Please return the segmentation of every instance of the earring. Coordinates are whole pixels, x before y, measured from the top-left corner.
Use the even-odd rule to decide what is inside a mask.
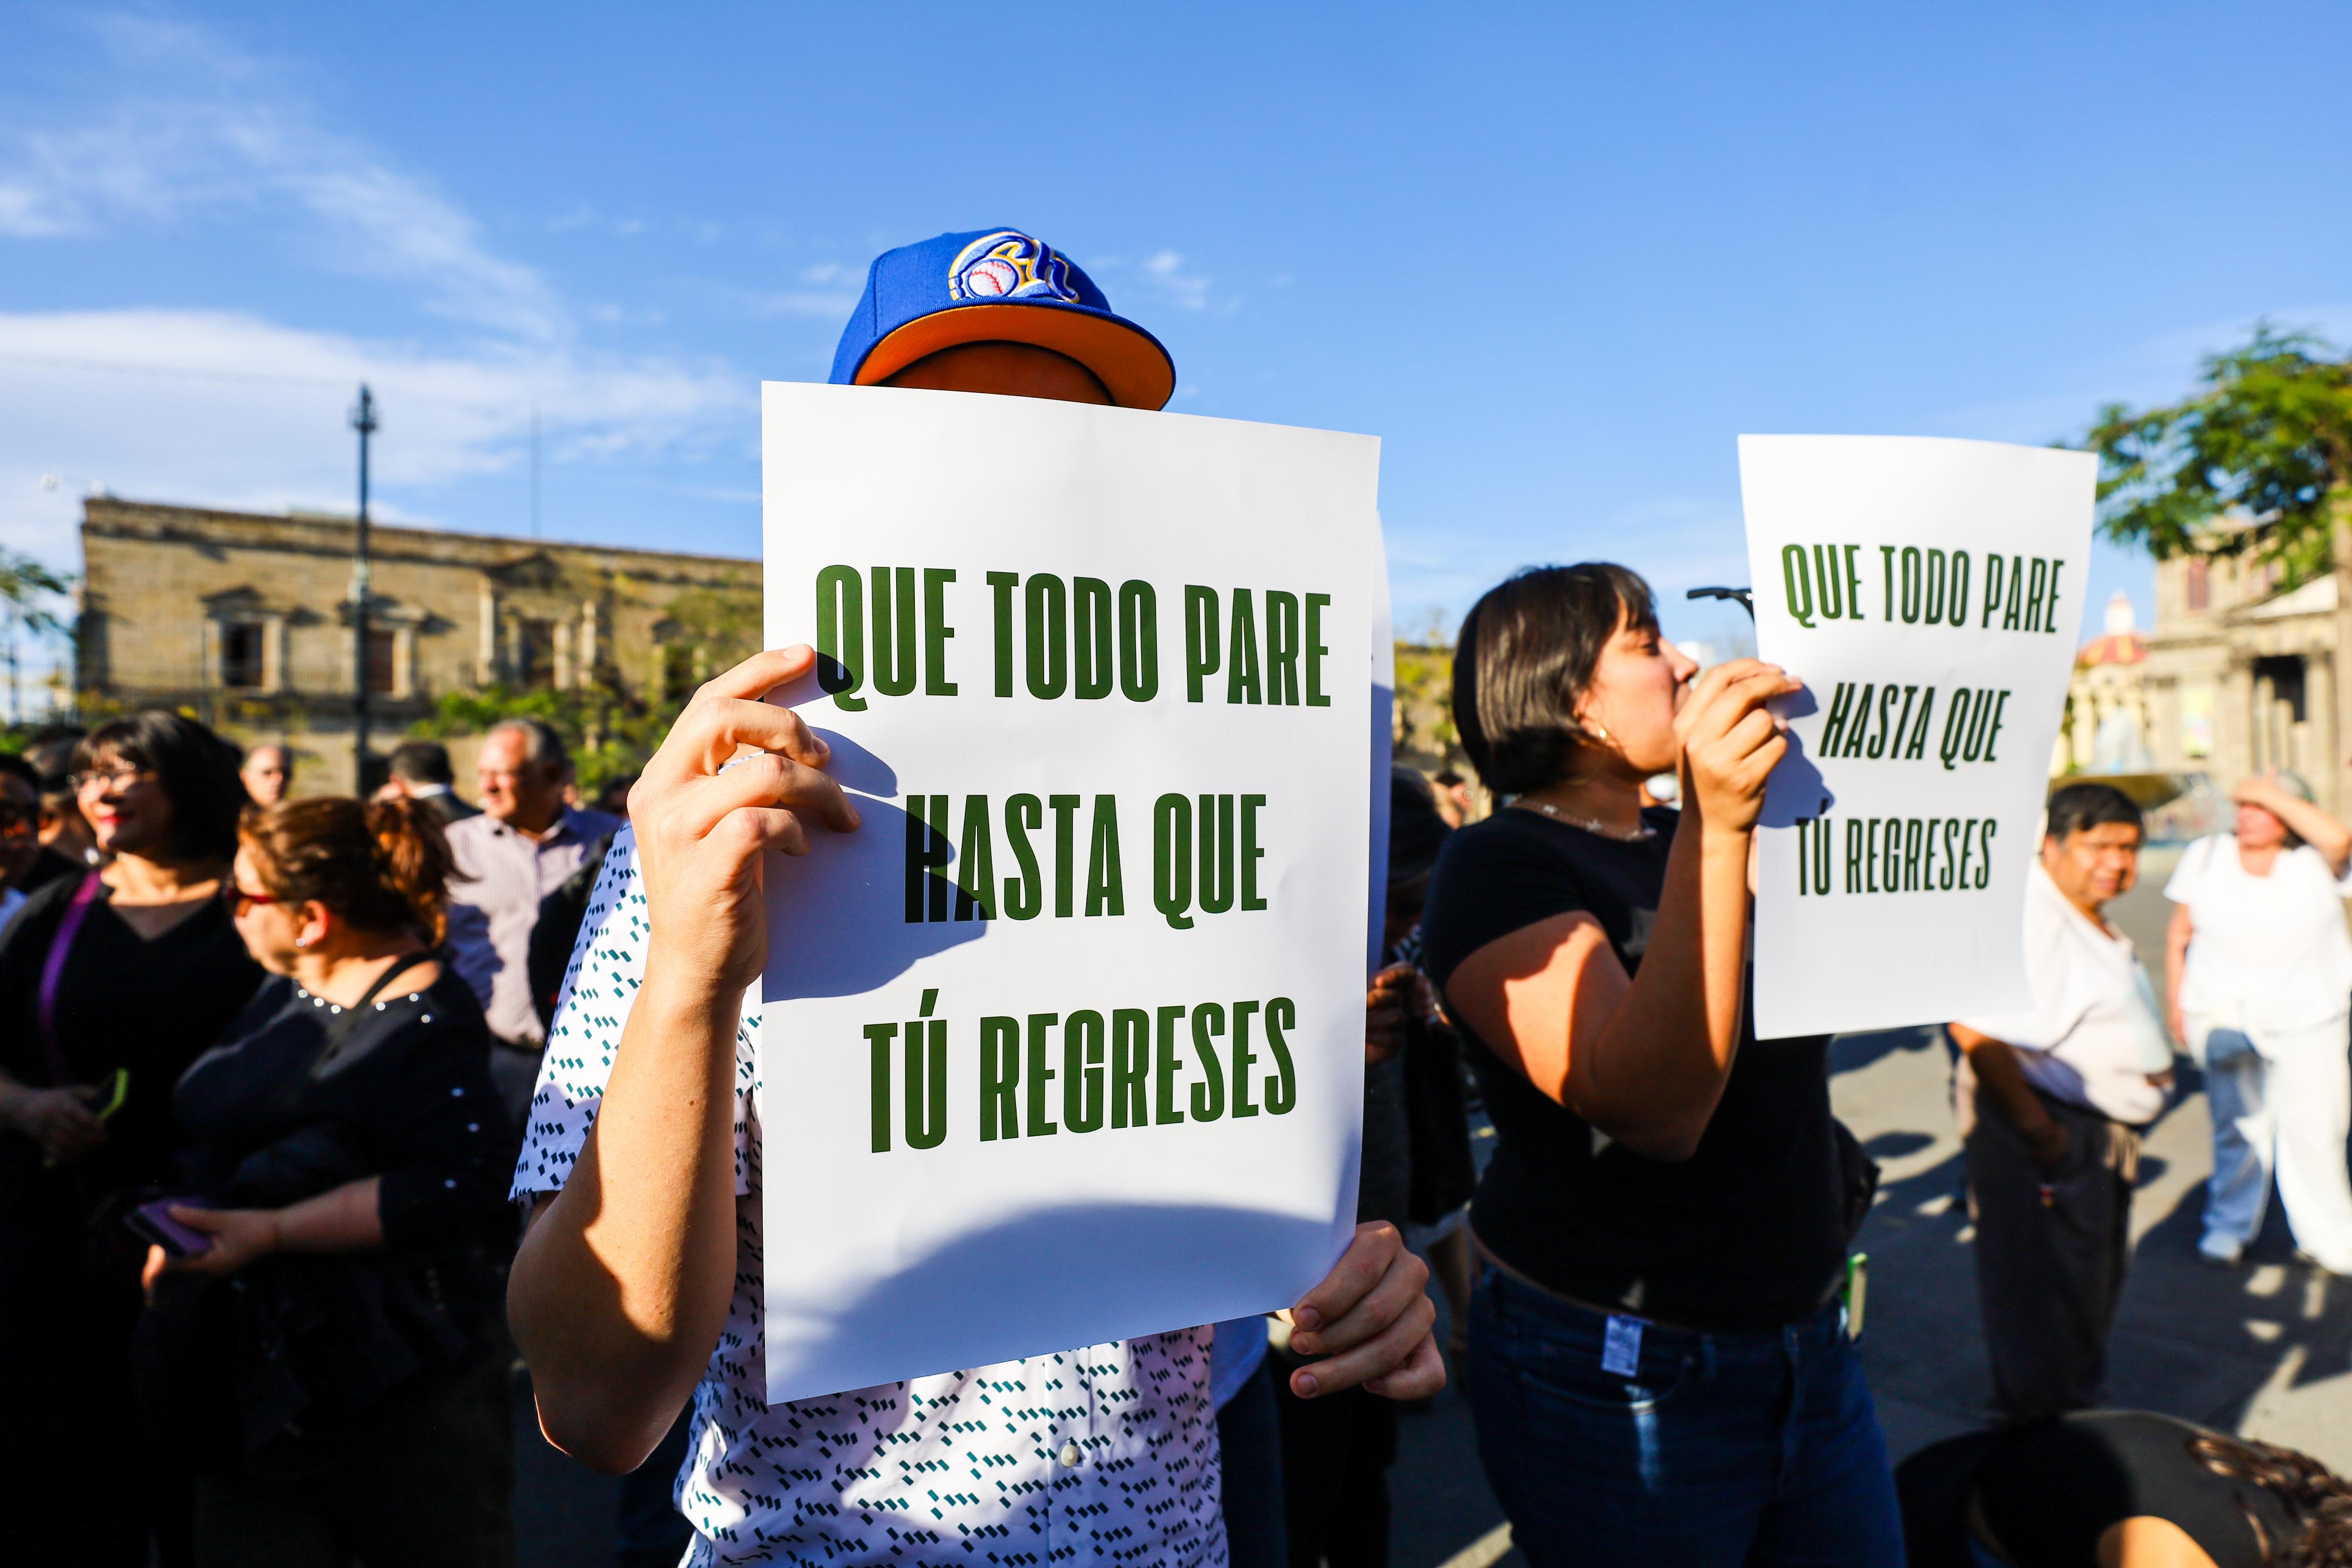
[[[299,948],[307,948],[312,945],[312,938],[305,936],[296,938],[295,946]]]
[[[1588,721],[1585,727],[1602,742],[1609,742],[1612,738],[1604,727]]]

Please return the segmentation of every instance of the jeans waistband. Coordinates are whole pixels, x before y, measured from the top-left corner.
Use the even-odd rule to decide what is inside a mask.
[[[1493,1262],[1482,1250],[1488,1292],[1497,1310],[1510,1315],[1548,1320],[1553,1324],[1601,1337],[1611,1316],[1634,1319],[1645,1324],[1645,1337],[1653,1343],[1686,1343],[1733,1351],[1748,1345],[1779,1351],[1793,1338],[1833,1337],[1842,1331],[1843,1303],[1835,1289],[1822,1305],[1784,1324],[1750,1330],[1704,1329],[1650,1317],[1635,1311],[1583,1302],[1553,1291]]]

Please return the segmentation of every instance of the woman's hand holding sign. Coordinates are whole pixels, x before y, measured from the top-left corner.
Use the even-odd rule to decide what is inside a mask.
[[[1718,664],[1698,680],[1675,716],[1675,729],[1682,748],[1685,799],[1695,802],[1708,828],[1744,833],[1752,829],[1762,810],[1766,780],[1787,750],[1786,726],[1764,706],[1768,700],[1800,691],[1802,685],[1779,667],[1751,658]]]
[[[854,831],[860,819],[838,785],[820,771],[829,751],[794,713],[760,699],[812,669],[815,654],[805,646],[759,653],[706,685],[684,712],[631,794],[630,810],[651,930],[645,981],[630,1009],[597,1121],[562,1193],[542,1202],[509,1277],[509,1320],[533,1373],[542,1427],[555,1445],[600,1469],[632,1469],[658,1443],[706,1366],[723,1326],[738,1262],[732,1138],[735,1040],[742,998],[767,956],[761,852],[805,853],[813,831]]]

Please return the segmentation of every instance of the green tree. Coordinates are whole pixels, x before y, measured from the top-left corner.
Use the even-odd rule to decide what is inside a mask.
[[[4,638],[8,686],[8,722],[12,727],[21,722],[18,634],[28,632],[37,638],[62,635],[70,629],[58,612],[60,600],[70,591],[70,579],[51,570],[30,557],[0,549],[0,638]]]
[[[2119,541],[2142,543],[2158,557],[2248,554],[2280,564],[2288,581],[2305,580],[2323,570],[2352,569],[2352,538],[2346,534],[2352,503],[2352,361],[2308,333],[2277,333],[2264,324],[2246,346],[2210,357],[2202,366],[2202,390],[2179,402],[2138,412],[2116,403],[2102,409],[2088,443],[2103,460],[2099,491],[2105,533]],[[2251,526],[2223,527],[2222,518],[2236,515]]]
[[[535,718],[550,724],[562,735],[572,755],[583,795],[592,797],[610,780],[637,773],[665,738],[674,715],[655,712],[640,696],[602,681],[568,690],[541,687],[520,688],[502,684],[440,695],[430,716],[413,726],[410,733],[428,739],[483,734],[509,718]]]
[[[2112,539],[2143,544],[2158,557],[2247,555],[2275,564],[2288,587],[2332,570],[2337,584],[2336,735],[2352,738],[2352,360],[2314,334],[2276,331],[2263,323],[2245,346],[2212,356],[2203,363],[2200,390],[2178,403],[2137,412],[2116,403],[2104,408],[2087,440],[2103,463],[2099,488],[2103,529]]]

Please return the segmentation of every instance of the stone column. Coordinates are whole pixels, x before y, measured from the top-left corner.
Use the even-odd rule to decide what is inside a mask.
[[[486,576],[480,585],[478,597],[479,613],[477,680],[479,685],[490,685],[497,680],[499,672],[498,623],[498,603],[496,591]]]
[[[2255,729],[2260,721],[2251,660],[2242,656],[2233,659],[2221,683],[2218,695],[2213,762],[2219,786],[2226,791],[2240,779],[2255,771]]]
[[[2306,700],[2305,706],[2313,751],[2310,780],[2322,806],[2341,818],[2350,802],[2345,799],[2342,742],[2336,725],[2337,716],[2332,656],[2315,649],[2305,655]]]

